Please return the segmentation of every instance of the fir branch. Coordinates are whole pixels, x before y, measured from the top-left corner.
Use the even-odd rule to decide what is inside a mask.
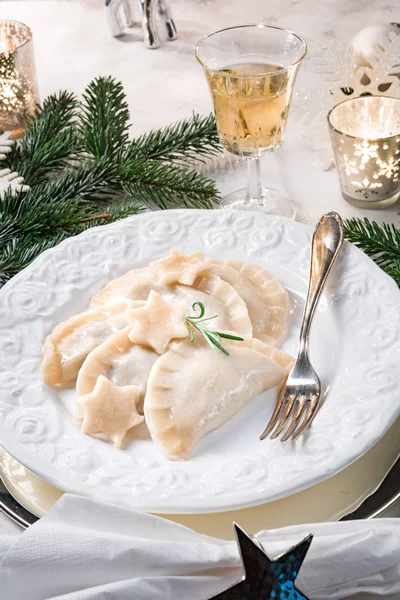
[[[67,199],[78,199],[82,203],[89,203],[92,205],[107,201],[110,193],[116,186],[114,164],[106,159],[97,163],[90,160],[82,162],[81,166],[67,170],[55,180],[46,181],[38,188],[25,193],[24,200],[31,200],[33,196],[40,204],[40,197],[47,199],[53,203],[63,202]]]
[[[57,172],[64,168],[68,159],[78,151],[78,137],[72,126],[73,121],[76,115],[77,101],[74,95],[64,91],[56,95],[49,96],[44,102],[42,108],[38,107],[36,114],[27,121],[24,137],[19,145],[14,145],[11,153],[7,154],[5,165],[25,178],[25,183],[33,187],[49,174]]]
[[[374,221],[369,221],[366,217],[362,220],[357,218],[353,218],[345,221],[345,235],[348,240],[357,246],[369,256],[400,285],[400,230],[393,224],[389,224],[385,223],[380,225]]]
[[[400,261],[399,259],[395,259],[392,264],[387,266],[385,269],[386,273],[394,279],[396,283],[400,286]]]
[[[62,210],[52,218],[39,230],[34,227],[27,227],[24,231],[15,228],[9,232],[6,240],[6,230],[2,225],[0,231],[0,287],[21,270],[27,266],[44,251],[54,247],[66,238],[76,235],[93,226],[97,226],[109,223],[139,212],[143,208],[135,201],[127,201],[110,206],[110,209],[97,213],[92,213],[89,205],[80,209],[78,203],[68,202],[62,204]]]
[[[164,209],[181,206],[192,208],[212,208],[219,199],[218,191],[214,181],[192,171],[159,161],[136,158],[129,163],[122,163],[118,168],[118,173],[120,184],[130,197],[140,201],[150,208],[158,207]]]
[[[1,247],[4,249],[10,241],[29,236],[32,242],[38,241],[52,237],[57,234],[62,233],[73,235],[77,230],[82,222],[93,215],[93,210],[88,206],[82,207],[76,199],[67,199],[61,203],[44,202],[41,204],[36,202],[37,196],[29,204],[26,210],[22,211],[18,219],[13,220],[6,216],[5,221],[8,229],[7,235],[1,238]],[[3,219],[0,219],[0,224],[3,229]]]
[[[144,206],[166,208],[181,206],[211,208],[219,197],[215,183],[210,179],[166,161],[186,162],[219,151],[219,145],[213,117],[203,118],[197,115],[162,130],[153,131],[133,142],[128,142],[129,113],[122,85],[111,78],[101,77],[88,84],[82,102],[78,103],[74,95],[66,92],[50,96],[27,123],[25,136],[19,145],[15,145],[3,164],[24,177],[31,189],[26,193],[12,197],[11,191],[6,192],[4,202],[0,202],[0,283],[3,283],[28,264],[45,249],[55,246],[61,240],[91,227],[120,219],[143,210]]]
[[[95,164],[89,162],[78,168],[67,171],[56,179],[48,180],[41,184],[36,186],[24,194],[13,198],[10,191],[5,195],[4,202],[0,203],[0,248],[9,242],[11,238],[26,235],[36,236],[37,240],[60,233],[68,232],[72,236],[83,220],[91,217],[102,212],[104,201],[108,196],[110,184],[110,166],[108,162],[101,161]]]
[[[83,161],[80,166],[66,170],[65,172],[56,179],[48,181],[43,184],[43,188],[42,197],[46,197],[54,203],[62,202],[66,199],[79,199],[80,203],[87,203],[93,206],[107,202],[111,193],[117,188],[117,184],[115,172],[115,164],[106,158],[97,162],[90,160]],[[41,191],[35,189],[25,194],[24,199],[31,198],[32,191],[38,199]]]
[[[214,116],[210,114],[207,118],[197,114],[193,114],[190,118],[184,119],[165,128],[150,131],[131,142],[125,156],[128,161],[137,157],[150,158],[165,161],[178,161],[182,163],[210,155],[217,154],[221,151],[221,147],[216,128]]]
[[[90,83],[83,94],[83,99],[80,106],[81,110],[79,117],[79,131],[84,151],[99,161],[105,156],[114,156],[122,151],[128,140],[129,112],[124,90],[122,84],[109,77],[99,77]]]
[[[91,163],[67,172],[61,177],[46,182],[33,188],[29,192],[13,197],[10,191],[6,192],[4,202],[0,203],[0,286],[26,266],[43,251],[56,245],[62,240],[93,226],[101,225],[138,213],[142,206],[135,200],[128,200],[114,204],[104,211],[102,207],[108,195],[103,198],[102,190],[107,190],[109,171],[108,161],[101,161],[96,164]]]
[[[131,215],[141,213],[144,209],[143,204],[134,198],[130,198],[120,202],[109,205],[107,209],[110,215],[110,223],[127,217]]]
[[[35,116],[29,120],[22,143],[22,147],[29,148],[31,155],[50,139],[55,137],[66,128],[70,126],[76,116],[78,102],[74,94],[66,91],[62,91],[58,94],[54,94],[47,97],[43,103],[42,108],[38,108]]]
[[[69,235],[66,233],[61,233],[44,240],[38,241],[28,236],[24,238],[15,239],[8,244],[2,252],[0,256],[0,286],[4,284],[21,270],[27,266],[38,256],[44,251],[54,247],[58,244]]]
[[[0,217],[0,251],[11,242],[12,242],[15,237],[18,233],[18,229],[15,225],[15,219],[8,217],[1,219]]]

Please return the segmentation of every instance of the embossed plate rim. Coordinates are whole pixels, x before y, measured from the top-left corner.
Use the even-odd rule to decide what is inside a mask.
[[[266,215],[236,211],[175,210],[142,214],[107,226],[91,229],[42,254],[33,264],[15,277],[0,290],[0,329],[10,336],[0,346],[0,360],[12,362],[10,367],[0,373],[0,442],[7,452],[36,474],[66,491],[97,496],[105,500],[159,513],[210,512],[251,506],[291,494],[314,484],[341,470],[370,448],[386,431],[400,412],[400,396],[386,390],[400,387],[399,375],[388,368],[384,371],[368,366],[368,373],[356,373],[357,385],[349,390],[349,397],[365,392],[365,378],[373,382],[374,390],[363,402],[358,419],[374,406],[374,430],[350,440],[354,423],[362,433],[361,424],[343,420],[338,431],[327,413],[321,413],[310,436],[309,445],[317,439],[316,455],[306,463],[302,446],[283,451],[274,445],[276,465],[268,466],[267,474],[246,483],[246,468],[262,471],[272,447],[264,446],[261,454],[230,474],[232,481],[214,495],[207,495],[193,487],[197,483],[207,490],[207,482],[217,487],[218,472],[205,472],[197,458],[181,463],[158,462],[157,466],[146,464],[146,459],[136,466],[128,455],[72,430],[46,433],[46,422],[57,424],[60,418],[48,390],[37,378],[38,355],[28,351],[36,339],[36,347],[46,320],[53,316],[52,325],[62,306],[72,303],[83,286],[86,299],[105,280],[130,267],[118,265],[122,246],[129,257],[129,265],[142,264],[174,247],[188,250],[202,247],[212,256],[247,254],[249,259],[267,266],[275,263],[306,280],[310,227],[281,218],[273,218]],[[342,264],[344,275],[340,286],[332,301],[341,315],[347,316],[353,310],[358,336],[361,361],[390,354],[398,338],[389,338],[389,345],[372,328],[400,323],[399,292],[395,283],[358,249],[346,243]],[[318,425],[325,426],[328,441],[339,435],[339,452],[322,450],[318,432]],[[63,297],[60,306],[51,307],[44,292],[54,294],[56,302]],[[387,312],[379,318],[374,316],[374,310],[379,315],[377,297]],[[359,309],[372,310],[368,318],[358,315]],[[100,241],[109,245],[98,252]],[[28,303],[42,299],[37,308]],[[60,272],[65,280],[51,281],[52,277],[60,277]],[[197,242],[187,241],[189,231]],[[185,478],[191,471],[191,487]],[[378,388],[384,393],[376,400]],[[118,469],[126,474],[118,479]],[[15,349],[11,332],[15,332]],[[183,486],[179,487],[179,478],[183,478]],[[232,243],[235,249],[225,250]],[[144,489],[146,494],[134,495]]]

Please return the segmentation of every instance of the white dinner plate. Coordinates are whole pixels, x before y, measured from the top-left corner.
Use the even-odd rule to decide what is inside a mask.
[[[144,427],[134,429],[127,448],[120,451],[107,442],[81,434],[73,420],[74,390],[57,390],[42,384],[40,376],[40,355],[44,338],[57,323],[87,308],[91,296],[110,280],[133,268],[143,266],[175,249],[186,252],[202,249],[211,257],[250,260],[270,270],[289,290],[293,309],[288,336],[281,348],[295,355],[308,278],[311,228],[282,218],[237,211],[177,210],[147,213],[107,226],[91,229],[42,254],[33,264],[0,289],[0,444],[29,469],[61,489],[159,513],[212,512],[255,505],[294,493],[325,479],[343,468],[365,452],[384,434],[400,413],[400,293],[395,283],[358,249],[346,243],[331,276],[315,317],[311,337],[311,358],[326,391],[324,404],[310,431],[295,442],[259,441],[259,437],[271,414],[278,391],[269,390],[260,395],[225,425],[205,436],[186,462],[167,462],[148,436]]]

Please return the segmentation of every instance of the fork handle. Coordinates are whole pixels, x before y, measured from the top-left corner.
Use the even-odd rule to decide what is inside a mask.
[[[300,352],[308,354],[308,342],[311,323],[319,300],[332,267],[336,259],[343,242],[344,236],[344,229],[342,220],[339,214],[335,212],[329,212],[321,217],[317,224],[312,238],[310,271],[309,284],[300,336]]]

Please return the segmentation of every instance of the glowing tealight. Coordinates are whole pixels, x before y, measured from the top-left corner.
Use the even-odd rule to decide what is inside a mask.
[[[331,139],[335,155],[343,198],[351,203],[364,208],[374,208],[387,206],[396,202],[400,195],[399,173],[400,169],[400,99],[378,96],[370,96],[349,99],[335,106],[328,115]]]
[[[35,69],[31,30],[25,24],[15,21],[0,21],[0,129],[13,132],[13,137],[23,134],[25,118],[34,113],[36,106],[39,101]]]

